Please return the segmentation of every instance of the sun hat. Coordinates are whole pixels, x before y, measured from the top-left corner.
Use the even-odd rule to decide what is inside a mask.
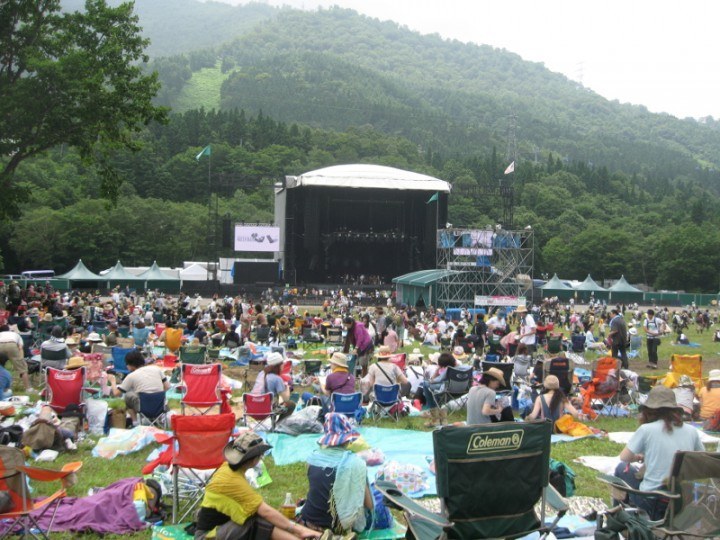
[[[559,390],[559,379],[554,375],[549,375],[544,378],[543,385],[545,389],[550,390]]]
[[[348,368],[348,364],[346,355],[340,352],[336,352],[332,354],[329,363],[346,368]]]
[[[519,304],[515,311],[518,313],[527,313],[527,308],[525,304]]]
[[[715,370],[710,370],[709,373],[708,382],[713,381],[720,381],[720,369],[713,369]]]
[[[496,379],[500,382],[502,386],[507,386],[505,381],[503,372],[498,368],[493,367],[484,371],[484,374],[488,375],[495,379]]]
[[[666,387],[663,385],[656,385],[650,391],[647,399],[639,408],[658,409],[663,408],[680,409],[677,404],[675,394],[671,389]]]
[[[78,340],[73,336],[69,336],[71,337],[66,338],[65,343],[69,346],[75,346],[79,344]]]
[[[360,435],[354,428],[345,415],[338,413],[328,413],[325,418],[324,427],[323,425],[324,435],[318,440],[318,444],[328,447],[339,446],[357,439]]]
[[[439,352],[434,352],[436,353],[431,353],[428,357],[429,361],[434,364],[437,364],[438,361],[441,353]]]
[[[421,361],[424,356],[420,350],[419,348],[414,348],[412,352],[408,357],[409,362],[417,362]]]
[[[98,333],[94,332],[92,332],[87,336],[86,341],[91,342],[102,342],[103,340]]]
[[[79,357],[71,357],[68,361],[65,367],[66,370],[74,369],[87,366],[87,364],[84,359],[85,358]]]
[[[44,321],[42,322],[53,322],[54,319],[53,318],[52,314],[48,312],[49,313],[45,313],[42,320]]]
[[[277,352],[272,352],[267,356],[267,360],[266,362],[267,366],[274,366],[282,364],[284,361],[284,359],[281,353]]]
[[[238,465],[243,463],[263,454],[273,447],[268,444],[257,434],[253,432],[244,432],[226,445],[223,451],[224,457],[230,465]]]
[[[392,352],[389,346],[384,345],[379,347],[378,351],[375,356],[379,359],[386,359],[391,357],[392,356]]]

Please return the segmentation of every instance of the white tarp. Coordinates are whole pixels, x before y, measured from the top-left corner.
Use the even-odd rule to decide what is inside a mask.
[[[451,189],[451,183],[430,176],[385,166],[362,164],[352,164],[334,166],[308,172],[298,176],[286,176],[286,185],[288,189],[304,186],[315,186],[353,188],[373,188],[403,190],[422,190],[449,193]]]
[[[182,281],[208,281],[208,273],[206,269],[199,264],[193,264],[179,271],[179,276]]]

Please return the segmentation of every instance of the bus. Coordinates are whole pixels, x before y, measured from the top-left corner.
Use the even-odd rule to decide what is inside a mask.
[[[30,270],[24,271],[21,274],[22,279],[27,280],[47,280],[51,279],[55,277],[55,272],[52,270]]]

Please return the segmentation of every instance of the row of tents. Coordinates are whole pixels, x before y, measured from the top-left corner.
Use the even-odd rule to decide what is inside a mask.
[[[570,286],[558,278],[557,274],[554,274],[552,278],[540,288],[544,296],[556,296],[561,299],[568,299],[573,298],[586,301],[593,297],[599,300],[603,300],[626,303],[631,302],[642,302],[644,298],[645,292],[629,284],[623,275],[613,286],[605,288],[596,283],[589,274],[585,280],[574,287]]]
[[[118,261],[114,267],[98,274],[91,272],[80,259],[73,269],[64,274],[57,276],[53,281],[56,288],[64,289],[68,288],[109,289],[116,287],[129,287],[133,289],[158,289],[168,292],[178,292],[181,288],[183,281],[206,281],[208,277],[207,269],[196,263],[172,273],[172,274],[162,270],[155,261],[150,267],[138,274],[131,273]]]

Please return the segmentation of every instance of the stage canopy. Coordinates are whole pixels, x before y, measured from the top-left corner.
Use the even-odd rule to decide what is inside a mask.
[[[80,258],[74,268],[64,274],[57,276],[59,278],[66,279],[72,281],[102,281],[103,278],[87,269],[87,268]]]
[[[179,291],[181,282],[179,278],[165,273],[160,269],[155,261],[150,268],[138,276],[138,278],[145,281],[145,288],[150,289],[157,288],[169,292],[175,292]]]
[[[642,302],[644,295],[643,291],[629,284],[622,275],[621,278],[612,286],[608,290],[610,294],[610,299],[617,302],[619,301],[624,302]]]
[[[563,300],[571,299],[574,295],[574,290],[560,280],[556,273],[552,278],[545,284],[540,287],[544,294],[551,296],[555,296]]]
[[[422,174],[385,166],[366,164],[351,164],[334,166],[308,172],[298,176],[286,176],[286,187],[290,189],[305,186],[312,186],[350,188],[374,188],[400,190],[422,190],[449,193],[451,189],[451,183],[433,177]]]
[[[101,278],[107,282],[108,287],[121,286],[127,285],[132,287],[136,286],[144,281],[143,279],[125,270],[120,261],[117,261],[116,265],[103,274],[101,271]]]
[[[432,269],[416,271],[393,278],[392,281],[396,285],[398,294],[398,301],[413,306],[421,305],[430,306],[436,301],[437,295],[435,288],[438,281],[449,275],[460,273],[459,271],[443,269]]]

